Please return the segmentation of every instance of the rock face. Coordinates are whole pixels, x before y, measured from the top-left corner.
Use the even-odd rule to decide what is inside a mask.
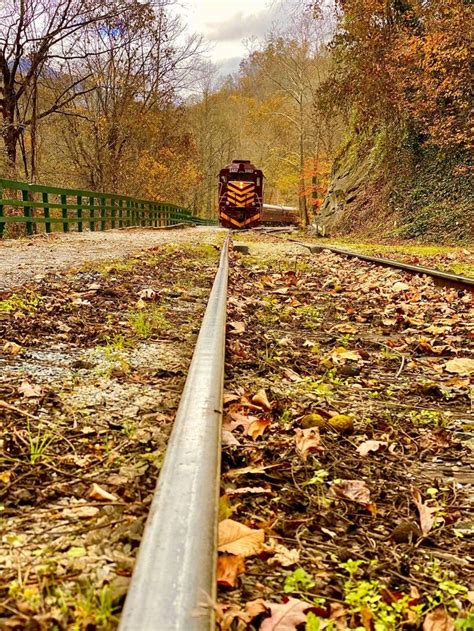
[[[334,230],[343,232],[356,227],[362,223],[367,222],[372,207],[368,193],[369,183],[376,178],[371,158],[371,152],[363,156],[359,156],[350,142],[342,151],[334,163],[331,175],[331,180],[326,197],[321,207],[321,213],[317,221],[329,231]]]

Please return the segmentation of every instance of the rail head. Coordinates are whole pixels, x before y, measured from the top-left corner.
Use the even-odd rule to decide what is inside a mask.
[[[228,276],[228,236],[222,250],[218,269],[205,313],[148,518],[119,626],[119,631],[209,631],[214,628],[214,604],[215,600],[219,478],[220,474],[220,448],[225,342],[226,300]]]

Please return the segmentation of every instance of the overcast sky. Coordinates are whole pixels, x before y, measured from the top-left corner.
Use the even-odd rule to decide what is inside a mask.
[[[279,0],[184,0],[183,17],[188,26],[190,31],[202,33],[211,49],[210,54],[211,60],[220,66],[222,73],[234,72],[238,69],[240,61],[247,53],[243,40],[253,37],[263,38],[270,29],[277,16]]]

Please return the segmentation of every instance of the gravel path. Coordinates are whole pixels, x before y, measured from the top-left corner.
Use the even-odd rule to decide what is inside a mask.
[[[217,232],[223,230],[218,227],[197,227],[192,228],[169,230],[136,229],[132,230],[112,230],[105,232],[89,232],[83,233],[42,235],[27,239],[11,240],[0,240],[0,291],[10,290],[47,273],[70,268],[92,261],[112,260],[128,256],[134,252],[162,244],[175,243],[205,243],[215,238]]]

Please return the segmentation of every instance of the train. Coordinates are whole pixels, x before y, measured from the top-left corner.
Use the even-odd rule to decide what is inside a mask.
[[[220,170],[218,182],[219,223],[224,227],[234,229],[247,229],[256,227],[260,225],[299,225],[299,218],[297,209],[292,207],[263,204],[264,176],[262,170],[258,169],[250,160],[236,159]]]

